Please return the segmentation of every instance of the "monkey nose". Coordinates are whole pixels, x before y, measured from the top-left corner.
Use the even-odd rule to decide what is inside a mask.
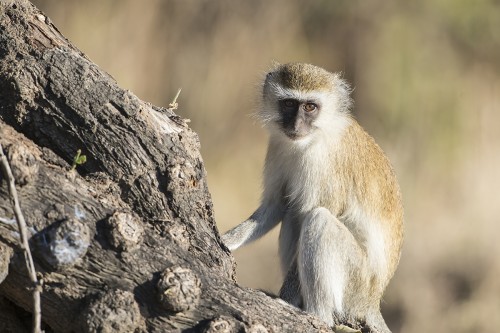
[[[294,121],[294,125],[293,130],[298,134],[300,134],[302,132],[304,132],[306,125],[304,121],[301,117],[297,117],[295,123]]]

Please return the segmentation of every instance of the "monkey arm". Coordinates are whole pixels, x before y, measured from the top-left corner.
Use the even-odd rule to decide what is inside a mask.
[[[277,202],[270,202],[266,203],[263,203],[248,219],[224,234],[222,237],[224,244],[232,251],[259,238],[268,232],[282,220],[284,213],[284,209],[283,205]]]

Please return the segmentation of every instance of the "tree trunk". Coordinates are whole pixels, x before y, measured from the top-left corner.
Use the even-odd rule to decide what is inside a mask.
[[[0,0],[0,142],[4,147],[15,176],[23,213],[30,228],[30,243],[39,277],[43,280],[42,319],[46,332],[313,332],[329,330],[321,321],[259,291],[241,288],[234,282],[234,262],[230,253],[222,244],[216,227],[197,135],[172,110],[156,107],[140,100],[132,92],[121,89],[110,75],[104,72],[61,35],[47,17],[26,0]],[[0,183],[0,332],[27,330],[21,309],[30,312],[32,300],[29,280],[5,181]],[[88,160],[70,170],[79,148]]]

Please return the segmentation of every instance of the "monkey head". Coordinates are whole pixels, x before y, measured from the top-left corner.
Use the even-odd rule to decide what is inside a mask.
[[[317,66],[301,63],[279,64],[265,76],[263,87],[263,101],[259,116],[272,135],[281,136],[293,143],[299,143],[310,142],[317,133],[327,133],[335,129],[336,125],[342,125],[349,116],[349,110],[352,102],[349,95],[351,90],[347,83],[340,78],[338,74],[331,73]]]

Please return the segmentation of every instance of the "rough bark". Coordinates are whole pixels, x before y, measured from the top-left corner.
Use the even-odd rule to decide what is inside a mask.
[[[4,146],[16,179],[23,212],[30,227],[32,247],[39,276],[43,281],[42,318],[48,332],[178,332],[307,332],[328,331],[327,327],[315,318],[258,291],[239,287],[234,280],[234,262],[228,250],[222,245],[215,223],[197,136],[172,110],[156,107],[140,100],[132,92],[121,89],[116,82],[63,37],[46,16],[26,0],[0,0],[0,142]],[[18,308],[31,311],[30,281],[25,268],[5,182],[0,182],[0,330],[16,332],[26,329]],[[69,171],[78,148],[87,156],[87,162]]]

